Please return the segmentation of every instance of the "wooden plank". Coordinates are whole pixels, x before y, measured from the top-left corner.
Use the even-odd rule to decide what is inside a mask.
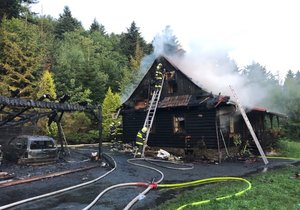
[[[0,188],[12,186],[19,184],[29,183],[35,181],[36,181],[44,179],[56,177],[60,176],[77,172],[88,170],[94,168],[99,167],[99,165],[94,165],[96,166],[90,166],[88,167],[71,170],[64,171],[60,172],[53,173],[40,176],[35,176],[27,178],[16,180],[15,180],[8,182],[2,183],[0,184]]]

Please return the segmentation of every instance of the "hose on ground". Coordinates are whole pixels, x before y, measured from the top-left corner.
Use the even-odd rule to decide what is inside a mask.
[[[169,169],[180,170],[190,170],[194,168],[193,164],[188,164],[180,163],[172,161],[163,160],[157,159],[153,159],[145,158],[145,161],[148,162],[149,162],[154,165],[158,165],[157,166]],[[170,164],[183,166],[185,167],[172,167],[159,164],[155,163],[158,162]]]
[[[84,208],[84,210],[88,210],[89,209],[96,204],[96,203],[105,193],[109,191],[120,187],[135,186],[139,187],[144,186],[142,187],[147,187],[144,191],[137,196],[129,203],[127,205],[124,209],[129,209],[143,196],[149,192],[153,187],[152,183],[140,182],[134,182],[130,183],[122,183],[111,186],[105,189],[100,193],[98,195],[89,205]],[[153,167],[137,163],[131,162],[133,161],[140,160],[144,160],[144,158],[135,158],[133,159],[128,159],[127,162],[133,165],[146,168],[158,172],[161,176],[161,178],[157,181],[155,181],[153,180],[154,183],[159,183],[163,180],[164,176],[163,172]]]
[[[240,196],[252,188],[252,187],[251,183],[247,180],[243,178],[237,177],[215,177],[213,178],[208,178],[189,182],[170,184],[158,184],[157,188],[161,188],[180,187],[186,187],[194,185],[203,184],[205,184],[217,182],[232,181],[242,181],[246,183],[247,185],[248,186],[244,189],[236,193],[220,197],[218,197],[213,199],[203,200],[191,203],[185,204],[177,208],[177,210],[181,210],[186,207],[189,206],[195,206],[205,204],[210,202],[213,200],[217,200],[217,201],[226,199],[230,198],[234,196]]]
[[[97,201],[107,192],[116,188],[122,187],[137,186],[148,186],[148,184],[143,182],[134,182],[130,183],[123,183],[114,185],[107,188],[100,193],[90,204],[83,209],[83,210],[87,210],[91,208],[93,206],[94,206]]]
[[[96,182],[109,174],[115,170],[117,166],[115,161],[111,156],[104,154],[107,156],[113,161],[114,165],[114,167],[110,170],[104,174],[100,176],[95,179],[79,184],[59,190],[44,194],[29,198],[12,203],[2,206],[0,206],[0,210],[6,209],[9,208],[22,204],[36,200],[43,198],[48,197],[59,194],[65,192],[81,187],[86,186],[95,182]]]
[[[287,157],[275,156],[265,156],[269,159],[276,159],[291,160],[298,160],[299,162],[300,158]],[[257,157],[261,158],[263,157],[259,156]]]

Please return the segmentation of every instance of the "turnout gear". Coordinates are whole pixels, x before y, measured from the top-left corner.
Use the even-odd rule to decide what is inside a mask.
[[[147,128],[145,127],[143,127],[137,134],[136,138],[136,142],[135,142],[137,149],[137,150],[136,154],[140,156],[142,153],[143,147],[146,137]]]
[[[162,69],[162,65],[160,62],[157,66],[155,74],[155,89],[160,89],[161,87],[162,80],[163,78]]]

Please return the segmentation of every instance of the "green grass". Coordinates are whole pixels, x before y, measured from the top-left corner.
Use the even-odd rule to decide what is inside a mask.
[[[286,139],[281,139],[278,143],[279,150],[282,156],[288,157],[299,158],[300,160],[300,142],[290,141],[292,140]]]
[[[300,202],[300,180],[294,178],[296,172],[300,172],[300,166],[293,166],[291,165],[284,168],[271,170],[265,173],[256,174],[245,178],[252,183],[252,189],[241,196],[235,196],[231,198],[220,201],[212,200],[210,203],[197,206],[189,206],[183,209],[220,210],[220,209],[227,210],[227,209],[234,210],[287,210],[300,209],[296,207]],[[218,197],[223,196],[237,192],[245,188],[247,184],[236,182],[228,182],[220,184],[219,183],[196,187],[196,189],[181,193],[174,199],[172,199],[157,207],[156,210],[173,210],[185,204]],[[169,192],[171,193],[171,188]]]

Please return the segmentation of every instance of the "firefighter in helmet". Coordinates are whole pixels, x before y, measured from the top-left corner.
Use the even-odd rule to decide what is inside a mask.
[[[156,68],[155,77],[155,90],[157,90],[161,88],[162,79],[163,79],[162,69],[162,65],[163,64],[159,63]]]
[[[143,127],[137,134],[136,139],[135,146],[136,144],[137,150],[136,155],[140,156],[142,155],[143,147],[145,143],[146,137],[147,127]]]

